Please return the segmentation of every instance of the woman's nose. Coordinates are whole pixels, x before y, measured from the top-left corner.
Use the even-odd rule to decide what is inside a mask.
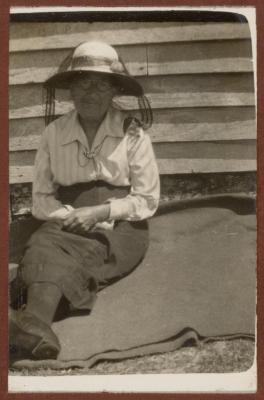
[[[97,87],[97,85],[94,81],[89,87],[85,88],[84,87],[85,94],[89,94],[90,95],[95,96],[97,97],[100,93]]]

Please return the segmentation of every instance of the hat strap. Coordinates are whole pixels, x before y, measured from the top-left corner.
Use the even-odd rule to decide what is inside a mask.
[[[45,126],[46,126],[50,123],[56,118],[55,115],[55,88],[49,87],[47,87],[46,90],[45,109]]]
[[[59,73],[67,71],[71,64],[72,60],[73,52],[74,54],[74,48],[62,61],[60,64],[57,72]]]
[[[145,130],[149,129],[152,125],[153,121],[153,114],[152,109],[149,102],[148,98],[144,95],[139,97],[138,98],[138,103],[140,111],[141,117],[141,121],[142,125]]]

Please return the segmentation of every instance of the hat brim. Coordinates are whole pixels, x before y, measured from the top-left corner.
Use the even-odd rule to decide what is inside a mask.
[[[75,77],[82,75],[86,75],[91,73],[100,75],[110,77],[116,86],[121,88],[121,94],[130,96],[134,96],[139,97],[143,95],[143,88],[137,80],[131,76],[108,71],[104,71],[104,67],[100,72],[97,67],[93,69],[93,67],[90,67],[86,69],[68,71],[62,72],[57,73],[49,78],[44,82],[44,87],[48,88],[48,87],[52,88],[63,89],[69,89],[70,84]]]

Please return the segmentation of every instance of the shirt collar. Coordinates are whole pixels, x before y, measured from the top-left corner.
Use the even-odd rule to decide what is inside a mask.
[[[124,113],[120,110],[110,107],[110,108],[100,126],[95,137],[92,148],[96,146],[102,142],[106,136],[116,137],[119,138],[124,136],[123,129]],[[62,131],[62,136],[61,143],[62,145],[70,143],[77,140],[86,146],[87,146],[87,140],[84,132],[79,122],[78,117],[76,110],[73,110],[65,116],[61,127]]]

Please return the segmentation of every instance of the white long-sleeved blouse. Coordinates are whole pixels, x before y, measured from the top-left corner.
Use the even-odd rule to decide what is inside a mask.
[[[57,190],[60,185],[67,186],[77,183],[101,180],[117,186],[131,186],[130,193],[122,199],[110,199],[110,220],[122,219],[129,220],[141,220],[151,217],[155,212],[158,206],[160,190],[159,174],[150,138],[141,128],[129,128],[124,135],[123,126],[125,116],[123,112],[111,107],[105,118],[101,124],[90,149],[85,133],[79,122],[77,112],[74,110],[59,118],[47,126],[43,133],[35,161],[33,184],[33,214],[37,219],[47,220],[55,212],[65,206],[56,197]]]

